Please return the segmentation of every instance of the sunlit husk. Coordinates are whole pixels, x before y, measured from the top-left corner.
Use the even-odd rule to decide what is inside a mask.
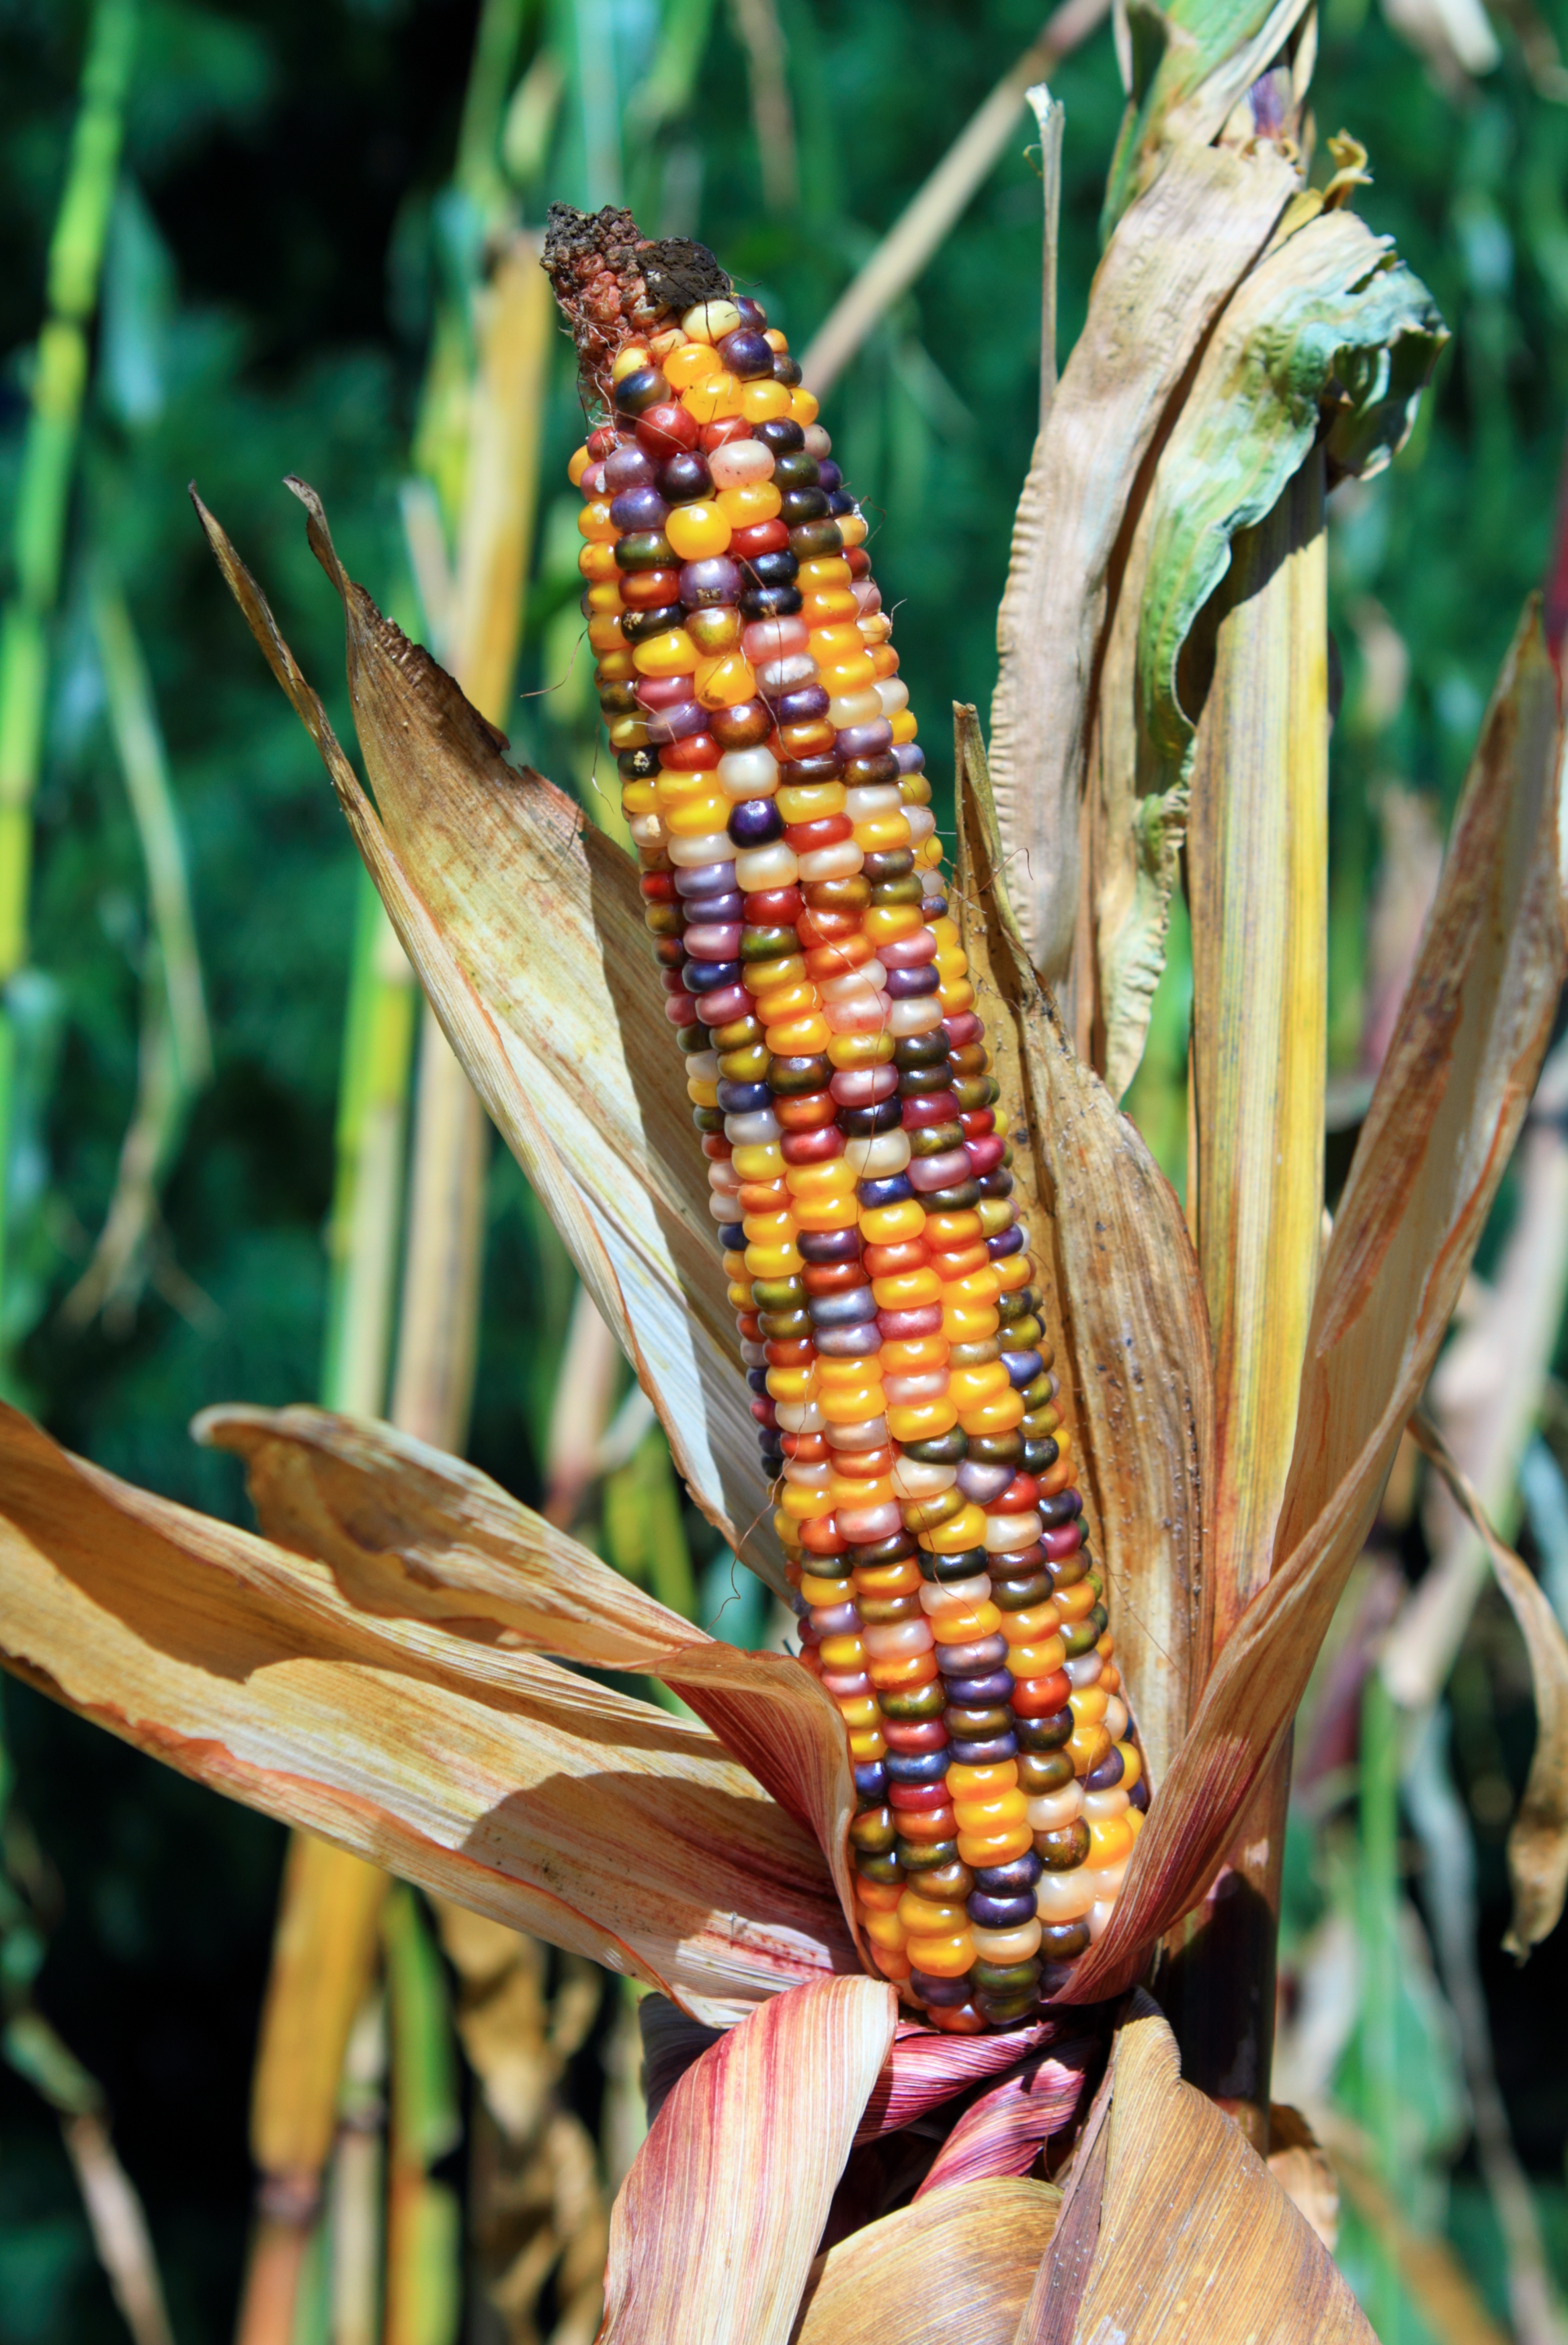
[[[896,2010],[892,1988],[868,1978],[821,1983],[777,1999],[730,2031],[687,2070],[667,2098],[618,2196],[612,2220],[602,2345],[669,2345],[673,2338],[701,2340],[703,2345],[787,2345],[801,2295],[865,2102],[892,2042]]]
[[[1233,2122],[1202,2094],[1181,2081],[1175,2038],[1152,2003],[1140,1995],[1115,2039],[1111,2072],[1079,2144],[1056,2233],[1017,2331],[1016,2345],[1068,2345],[1071,2340],[1117,2339],[1121,2345],[1166,2345],[1173,2338],[1199,2334],[1212,2345],[1245,2345],[1264,2337],[1279,2345],[1371,2345],[1372,2332],[1323,2246]]]
[[[368,1617],[345,1599],[329,1568],[146,1494],[67,1456],[14,1410],[0,1416],[0,1650],[9,1668],[111,1731],[229,1796],[328,1838],[423,1886],[649,1982],[703,2017],[725,2023],[783,1986],[859,1965],[819,1846],[696,1721],[682,1721],[536,1657],[412,1619]]]
[[[1436,906],[1351,1167],[1320,1282],[1272,1575],[1225,1646],[1136,1852],[1109,1926],[1077,1967],[1067,1995],[1087,2001],[1136,1977],[1143,1946],[1175,1923],[1208,1883],[1297,1706],[1346,1577],[1363,1543],[1399,1437],[1430,1372],[1528,1102],[1547,1041],[1564,969],[1563,910],[1557,863],[1560,741],[1554,679],[1532,606],[1506,662],[1454,824]]]
[[[497,736],[427,653],[408,642],[340,569],[314,493],[296,484],[310,511],[310,541],[344,603],[351,700],[376,806],[372,807],[254,584],[213,516],[198,507],[222,570],[277,676],[318,743],[360,852],[458,1056],[550,1213],[605,1320],[617,1331],[659,1413],[692,1494],[741,1553],[777,1577],[754,1437],[723,1291],[700,1155],[693,1144],[682,1066],[647,974],[634,868],[551,784],[504,763]]]
[[[956,723],[960,846],[955,890],[978,996],[991,1028],[1012,1038],[997,1058],[1010,1132],[1029,1143],[1017,1150],[1017,1178],[1037,1243],[1036,1260],[1055,1280],[1053,1323],[1063,1334],[1067,1407],[1084,1453],[1086,1511],[1108,1570],[1118,1651],[1155,1782],[1166,1774],[1187,1727],[1201,1683],[1197,1666],[1213,1433],[1208,1328],[1197,1264],[1179,1203],[1136,1131],[1073,1049],[1032,969],[1013,923],[975,712],[965,711]]]
[[[995,2178],[974,2180],[927,2198],[864,2227],[828,2251],[819,2266],[794,2345],[1011,2345],[1017,2321],[1051,2234],[1061,2195],[1053,2186],[1035,2181]]]

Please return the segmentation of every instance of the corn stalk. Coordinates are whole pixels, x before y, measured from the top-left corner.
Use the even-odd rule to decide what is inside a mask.
[[[6,1214],[16,1101],[17,1041],[14,1017],[2,997],[26,960],[33,804],[41,769],[48,690],[51,626],[59,596],[88,366],[88,332],[96,303],[107,227],[116,188],[138,12],[136,0],[96,0],[88,28],[76,122],[47,262],[46,314],[35,357],[12,535],[15,587],[0,621],[0,1315],[5,1307],[5,1260],[13,1237]],[[0,1321],[8,1344],[22,1333]]]

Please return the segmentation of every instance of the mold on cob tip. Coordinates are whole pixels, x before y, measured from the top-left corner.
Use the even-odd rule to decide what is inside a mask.
[[[715,1228],[801,1624],[802,1656],[845,1718],[860,1807],[850,1830],[859,1923],[881,1970],[936,2027],[967,2033],[1029,2019],[1108,1920],[1148,1803],[1051,1370],[1053,1358],[967,967],[947,905],[925,758],[855,503],[784,337],[701,246],[642,239],[623,210],[585,216],[553,206],[543,260],[576,337],[586,401],[602,412],[569,467],[582,497],[583,610],[669,1019],[685,1061]]]

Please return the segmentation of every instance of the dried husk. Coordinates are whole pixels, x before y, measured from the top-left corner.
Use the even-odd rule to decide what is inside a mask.
[[[1066,992],[1080,916],[1080,807],[1097,670],[1120,560],[1137,513],[1139,479],[1204,336],[1269,238],[1299,182],[1291,167],[1272,150],[1244,157],[1201,144],[1180,150],[1118,227],[1095,277],[1087,321],[1057,388],[1017,508],[1008,578],[997,624],[1001,668],[992,712],[992,772],[1002,848],[1024,944],[1072,1028],[1073,1003]]]
[[[896,2000],[886,1984],[864,1979],[824,1981],[776,1999],[732,2029],[687,2069],[666,2099],[617,2197],[612,2220],[602,2345],[667,2345],[674,2338],[700,2339],[703,2345],[788,2345],[799,2300],[862,2110],[893,2039]]]
[[[1434,911],[1351,1169],[1317,1292],[1290,1470],[1276,1536],[1274,1570],[1217,1660],[1192,1724],[1141,1835],[1110,1924],[1077,1966],[1065,2000],[1097,2000],[1136,1977],[1143,1947],[1178,1920],[1206,1886],[1294,1713],[1346,1578],[1365,1539],[1399,1437],[1429,1374],[1527,1106],[1547,1041],[1565,966],[1563,909],[1557,866],[1560,736],[1554,678],[1533,602],[1505,663],[1455,819]]]
[[[1054,2186],[1036,2181],[993,2178],[970,2181],[873,2221],[828,2250],[814,2276],[812,2292],[791,2345],[1010,2345],[1017,2320],[1051,2234],[1061,2194]]]
[[[1333,2166],[1300,2111],[1275,2102],[1269,2109],[1269,2170],[1330,2254],[1334,2252],[1339,2236],[1340,2196]]]
[[[1186,1730],[1202,1680],[1198,1666],[1208,1499],[1212,1479],[1212,1407],[1208,1327],[1197,1263],[1178,1201],[1138,1134],[1093,1071],[1077,1056],[1031,968],[1012,917],[975,711],[958,711],[956,739],[959,838],[955,889],[979,1006],[994,1039],[1023,1207],[1067,1355],[1063,1380],[1067,1421],[1082,1442],[1086,1509],[1107,1566],[1118,1648],[1154,1782],[1164,1778]]]
[[[610,1670],[643,1670],[676,1688],[728,1751],[817,1841],[828,1861],[846,1918],[855,1914],[845,1833],[855,1804],[845,1738],[837,1711],[816,1680],[788,1654],[744,1651],[718,1640],[652,1599],[475,1469],[382,1424],[356,1420],[305,1406],[276,1412],[235,1406],[208,1410],[197,1421],[199,1436],[245,1457],[251,1494],[264,1533],[280,1545],[329,1564],[348,1600],[365,1612],[431,1620],[488,1644],[498,1629],[503,1643]]]
[[[1051,2021],[1038,2021],[1005,2033],[967,2036],[934,2032],[923,2022],[901,2020],[887,2062],[872,2090],[856,2135],[857,2142],[865,2142],[900,2129],[961,2092],[1021,2066],[1064,2035],[1064,2028]]]
[[[292,482],[309,512],[309,541],[344,603],[351,705],[376,803],[373,808],[257,587],[214,517],[197,504],[219,565],[274,672],[318,745],[359,848],[455,1051],[555,1223],[602,1315],[618,1335],[661,1417],[693,1497],[746,1559],[782,1587],[732,1318],[724,1307],[701,1156],[693,1143],[683,1074],[650,974],[632,864],[550,783],[505,764],[496,735],[429,654],[408,642],[340,568],[315,492]]]
[[[1200,2333],[1212,2345],[1246,2345],[1261,2337],[1287,2345],[1370,2345],[1373,2334],[1321,2243],[1232,2121],[1204,2095],[1181,2081],[1175,2037],[1152,2003],[1140,1993],[1115,2039],[1111,2069],[1077,2148],[1057,2231],[1016,2332],[1014,2345],[1148,2344]]]
[[[0,1661],[51,1697],[209,1787],[329,1840],[428,1889],[652,1985],[703,2019],[727,2025],[756,2002],[800,1981],[860,1967],[828,1868],[815,1842],[698,1722],[680,1721],[541,1659],[415,1620],[366,1616],[346,1600],[328,1567],[147,1494],[68,1455],[8,1407],[0,1413]]]
[[[1046,2141],[1069,2126],[1083,2097],[1087,2073],[1099,2065],[1100,2046],[1088,2037],[1058,2046],[1047,2056],[1031,2061],[976,2100],[960,2117],[916,2192],[916,2198],[988,2178],[1027,2175]]]
[[[1455,1501],[1484,1543],[1492,1567],[1525,1642],[1537,1716],[1536,1743],[1524,1792],[1509,1833],[1507,1853],[1513,1915],[1502,1944],[1521,1961],[1552,1933],[1561,1917],[1568,1887],[1568,1640],[1543,1589],[1522,1561],[1497,1534],[1472,1485],[1454,1460],[1431,1421],[1419,1411],[1411,1420],[1411,1434],[1442,1476]]]

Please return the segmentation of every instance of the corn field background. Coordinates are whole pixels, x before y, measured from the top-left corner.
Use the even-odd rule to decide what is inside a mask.
[[[177,1499],[247,1520],[237,1461],[189,1441],[187,1421],[210,1402],[326,1398],[441,1438],[705,1626],[744,1644],[778,1633],[763,1598],[680,1494],[662,1442],[574,1304],[574,1273],[520,1172],[456,1100],[309,746],[234,618],[185,496],[193,478],[273,590],[280,624],[318,682],[341,676],[340,614],[308,552],[285,473],[320,491],[350,573],[456,669],[527,758],[612,827],[579,601],[574,367],[531,261],[547,202],[628,202],[651,233],[703,237],[803,350],[989,94],[1041,35],[1032,0],[0,0],[0,1387],[86,1457]],[[1449,1639],[1405,1600],[1463,1547],[1409,1450],[1298,1727],[1274,2097],[1314,2111],[1341,2177],[1340,2259],[1385,2341],[1568,2337],[1568,1936],[1512,1962],[1502,1844],[1533,1747],[1524,1652],[1494,1590],[1461,1604]],[[1568,625],[1568,511],[1559,509],[1568,390],[1568,13],[1526,0],[1323,0],[1313,113],[1371,150],[1359,208],[1430,286],[1454,333],[1412,440],[1385,477],[1330,504],[1330,613],[1342,691],[1332,749],[1328,1193],[1343,1179],[1486,695],[1524,594],[1543,584],[1554,645]],[[96,2249],[81,2123],[106,2124],[142,2202],[178,2345],[233,2336],[256,2194],[247,2118],[287,1838],[8,1680],[0,1690],[0,2345],[94,2345],[128,2333]],[[491,1952],[399,1891],[380,1920],[386,2025],[350,2040],[334,2188],[352,2139],[376,2140],[385,2075],[419,2076],[420,2127],[391,2133],[430,2219],[388,2235],[414,2280],[388,2280],[385,2336],[401,2345],[591,2336],[602,2209],[641,2124],[629,1999],[584,1964],[531,1954],[492,1977]],[[879,513],[876,567],[934,743],[951,699],[989,703],[1010,524],[1038,412],[1041,158],[1019,79],[994,163],[910,281],[869,309],[824,410],[847,477]],[[1568,1620],[1568,1059],[1553,1057],[1431,1399],[1470,1472]],[[1083,319],[1122,94],[1109,24],[1080,7],[1082,38],[1046,73],[1064,107],[1058,348]],[[1186,1179],[1188,946],[1180,907],[1148,1052],[1128,1103],[1179,1189]],[[511,597],[486,648],[462,603],[475,514],[511,513]],[[306,2273],[291,2337],[372,2337],[336,2309],[324,2264]],[[473,1313],[420,1255],[466,1220],[479,1283]],[[508,2056],[549,2118],[512,2139],[493,2115]],[[1429,1727],[1411,1755],[1388,1686]],[[951,771],[933,755],[941,826],[951,823]],[[439,1304],[442,1376],[420,1332]]]

